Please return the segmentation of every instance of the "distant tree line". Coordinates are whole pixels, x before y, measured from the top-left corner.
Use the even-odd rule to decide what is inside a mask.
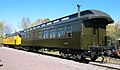
[[[21,26],[23,30],[24,29],[34,26],[47,22],[51,21],[50,20],[49,18],[44,19],[40,18],[35,21],[31,23],[31,20],[28,18],[24,17],[22,20]]]
[[[120,21],[117,21],[119,22],[115,22],[114,24],[109,24],[106,28],[107,36],[112,37],[110,38],[114,41],[120,38]]]

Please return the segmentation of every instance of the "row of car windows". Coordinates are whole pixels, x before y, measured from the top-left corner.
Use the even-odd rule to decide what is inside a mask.
[[[45,30],[36,32],[29,33],[25,33],[21,36],[25,39],[42,39],[55,38],[66,38],[64,37],[68,38],[72,38],[72,26],[68,25],[70,26],[64,27],[59,27],[56,29],[53,28],[49,30]]]

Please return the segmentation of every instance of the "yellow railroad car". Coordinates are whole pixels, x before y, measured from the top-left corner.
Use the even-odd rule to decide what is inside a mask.
[[[4,35],[3,42],[2,41],[3,45],[9,45],[7,46],[12,45],[20,45],[21,43],[21,39],[20,35],[8,36],[6,35],[5,37]]]

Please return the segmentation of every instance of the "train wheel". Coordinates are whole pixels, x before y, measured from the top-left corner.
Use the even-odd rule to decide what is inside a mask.
[[[105,59],[103,55],[101,56],[102,58],[101,62],[104,62],[104,58]]]
[[[95,61],[97,58],[97,56],[95,54],[91,59],[91,61]]]
[[[72,55],[72,58],[75,60],[77,60],[77,56],[76,55]]]
[[[77,54],[77,59],[80,60],[81,60],[81,55]]]
[[[64,58],[68,58],[68,54],[66,54],[62,52],[60,52],[61,56]]]
[[[83,58],[83,54],[77,54],[77,59],[82,62],[85,62],[86,60],[84,56]]]
[[[7,45],[5,46],[9,48],[11,46]]]

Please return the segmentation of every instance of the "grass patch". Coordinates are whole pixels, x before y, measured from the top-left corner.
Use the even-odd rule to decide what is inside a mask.
[[[56,52],[52,51],[48,52],[49,51],[43,51],[43,53],[51,54],[56,55],[60,55],[59,52],[60,51],[54,51]]]

